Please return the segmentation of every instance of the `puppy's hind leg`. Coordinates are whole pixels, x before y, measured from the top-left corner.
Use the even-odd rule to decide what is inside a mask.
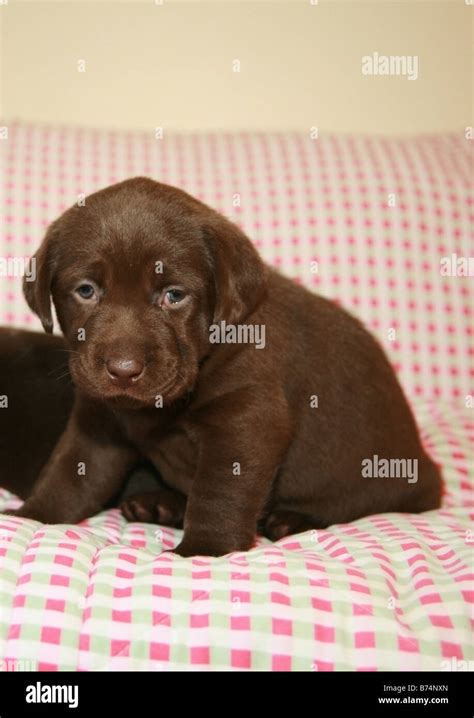
[[[186,506],[186,497],[182,494],[174,490],[165,487],[161,487],[154,491],[150,491],[134,494],[123,501],[120,506],[122,513],[127,520],[131,522],[135,521],[137,522],[154,523],[169,527],[182,528]]]
[[[272,541],[278,541],[286,536],[295,534],[314,529],[325,528],[320,523],[311,516],[284,509],[276,509],[269,513],[261,526],[262,532],[264,536]]]

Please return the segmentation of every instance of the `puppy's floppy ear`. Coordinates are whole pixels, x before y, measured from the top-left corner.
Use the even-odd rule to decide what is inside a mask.
[[[29,274],[33,275],[34,279],[29,282],[26,275],[23,280],[23,292],[27,302],[32,311],[37,314],[40,319],[44,329],[48,333],[53,332],[53,322],[51,306],[51,286],[55,269],[55,243],[59,233],[57,219],[49,227],[40,247],[34,256],[30,259]]]
[[[234,224],[221,215],[214,213],[212,217],[204,224],[204,234],[213,265],[215,282],[216,296],[214,315],[214,323],[224,320],[229,324],[238,324],[253,311],[263,298],[266,291],[266,270],[265,266],[251,242],[241,230]]]

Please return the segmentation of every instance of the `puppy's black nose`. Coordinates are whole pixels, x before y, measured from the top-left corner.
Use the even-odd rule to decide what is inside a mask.
[[[106,369],[111,379],[116,383],[123,385],[134,383],[140,379],[144,371],[144,364],[136,359],[131,359],[115,358],[113,359],[109,359],[106,363]]]

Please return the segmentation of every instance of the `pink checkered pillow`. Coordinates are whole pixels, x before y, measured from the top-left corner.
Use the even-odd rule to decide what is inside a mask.
[[[320,136],[318,140],[302,134],[250,134],[168,135],[156,140],[153,133],[115,132],[31,126],[15,123],[9,125],[8,139],[0,143],[4,155],[5,189],[2,199],[3,224],[0,257],[30,256],[40,241],[47,224],[82,195],[129,177],[142,174],[182,187],[237,221],[255,242],[266,260],[320,293],[334,298],[363,319],[385,346],[410,396],[443,397],[463,405],[473,376],[472,317],[473,277],[444,275],[458,260],[473,254],[472,143],[461,134],[407,139]],[[18,277],[0,277],[0,323],[39,328],[39,321],[27,311]]]

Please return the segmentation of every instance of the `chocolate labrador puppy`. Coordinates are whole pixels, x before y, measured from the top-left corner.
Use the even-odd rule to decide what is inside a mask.
[[[157,467],[165,483],[156,490],[126,500],[121,508],[128,519],[184,527],[184,537],[175,552],[182,556],[222,554],[250,549],[259,530],[272,539],[380,512],[420,512],[440,506],[440,473],[422,448],[412,413],[382,349],[358,321],[334,304],[307,291],[265,265],[243,231],[222,216],[181,190],[144,178],[134,178],[88,196],[85,206],[73,206],[51,225],[35,257],[37,281],[24,283],[25,297],[48,333],[53,329],[51,295],[69,350],[69,368],[76,389],[74,406],[65,429],[33,489],[18,514],[49,523],[76,522],[97,512],[121,486],[130,469],[144,456]]]
[[[48,459],[66,425],[73,403],[73,388],[68,369],[68,353],[62,338],[13,328],[0,328],[0,485],[24,499],[30,494],[41,470]]]

